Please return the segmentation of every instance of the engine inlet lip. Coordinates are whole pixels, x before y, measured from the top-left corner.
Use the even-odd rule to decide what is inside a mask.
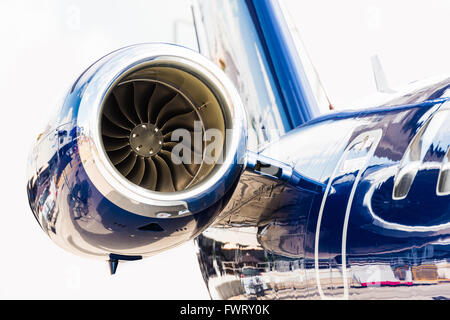
[[[159,212],[178,211],[183,216],[202,211],[221,199],[223,195],[238,179],[246,163],[247,122],[245,110],[240,97],[231,80],[211,61],[193,50],[173,45],[172,44],[141,44],[119,49],[101,59],[89,68],[72,94],[77,100],[73,107],[77,126],[81,127],[81,135],[78,143],[80,159],[86,174],[103,196],[116,205],[130,212],[149,217],[158,217]],[[153,67],[169,67],[187,72],[207,86],[217,99],[224,117],[226,129],[232,129],[228,137],[227,149],[222,164],[213,170],[208,177],[189,189],[175,192],[159,192],[151,191],[133,184],[125,179],[112,167],[102,146],[100,129],[98,125],[104,100],[115,86],[128,76],[140,70]]]

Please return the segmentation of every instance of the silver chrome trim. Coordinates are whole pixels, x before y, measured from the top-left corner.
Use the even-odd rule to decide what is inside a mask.
[[[223,72],[209,60],[192,50],[177,46],[166,44],[140,44],[118,50],[106,56],[90,67],[88,71],[92,74],[79,94],[80,98],[77,122],[82,129],[84,135],[79,145],[80,158],[87,173],[97,189],[109,200],[121,208],[134,213],[150,217],[157,217],[160,212],[170,212],[172,217],[183,216],[201,211],[219,199],[239,176],[245,164],[246,138],[247,124],[245,111],[239,95],[231,82]],[[102,146],[99,124],[103,101],[113,87],[133,72],[154,65],[165,65],[169,67],[181,69],[196,76],[210,88],[220,102],[224,118],[230,123],[231,133],[227,135],[226,152],[223,163],[208,178],[187,190],[172,193],[154,192],[135,185],[126,179],[112,167]]]
[[[447,121],[450,117],[450,109],[444,105],[444,107],[436,111],[424,124],[413,138],[405,152],[394,179],[394,187],[392,193],[392,199],[397,200],[402,200],[406,198],[417,174],[420,168],[423,164],[424,157],[439,131],[446,125]]]
[[[325,192],[322,198],[317,220],[315,232],[314,253],[314,260],[315,278],[319,294],[322,299],[348,299],[348,294],[347,271],[345,266],[346,256],[346,248],[348,221],[354,194],[358,185],[360,179],[363,172],[366,168],[368,162],[373,155],[381,139],[382,133],[382,129],[377,129],[370,131],[362,132],[348,144],[336,165],[326,187]],[[370,144],[368,153],[362,157],[363,160],[356,169],[357,174],[350,193],[349,199],[347,203],[344,222],[342,230],[341,253],[343,261],[342,269],[343,289],[344,289],[343,296],[339,297],[331,297],[325,294],[321,284],[319,265],[319,258],[320,246],[319,242],[324,210],[333,183],[337,175],[339,170],[344,162],[349,150],[355,146],[358,143],[362,142],[367,136],[373,139]],[[352,133],[343,141],[348,141]]]

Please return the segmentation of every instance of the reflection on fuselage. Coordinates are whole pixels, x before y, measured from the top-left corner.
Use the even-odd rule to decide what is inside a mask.
[[[448,102],[436,101],[417,105],[386,109],[374,109],[367,112],[338,114],[320,118],[293,131],[262,152],[266,156],[279,158],[283,154],[286,163],[291,164],[297,176],[306,175],[313,183],[308,185],[286,181],[253,172],[245,172],[229,203],[212,228],[198,238],[199,260],[212,297],[222,299],[406,299],[437,299],[450,298],[450,196],[438,192],[438,179],[450,142],[450,129],[443,123],[448,123]],[[414,152],[415,144],[410,141],[421,141],[416,171],[403,198],[394,198],[394,190],[404,155]],[[327,139],[320,132],[331,132],[325,129],[331,122],[338,134]],[[318,146],[311,150],[318,161],[311,162],[308,146]],[[426,125],[439,122],[438,126]]]
[[[273,253],[261,246],[239,244],[214,240],[214,234],[222,232],[212,229],[197,239],[197,245],[201,248],[199,255],[203,272],[213,299],[316,299],[320,297],[317,285],[315,261],[304,257],[293,258]],[[353,256],[348,258],[346,275],[349,288],[349,299],[438,299],[449,298],[450,286],[450,263],[448,253],[450,249],[450,242],[444,243],[436,242],[417,248],[410,248],[402,251],[377,255]],[[326,299],[341,298],[344,287],[344,282],[340,256],[333,259],[319,259],[319,272],[322,294]],[[233,238],[240,239],[240,231],[227,231],[233,234]],[[249,237],[248,230],[244,236]],[[254,233],[255,240],[258,235]]]

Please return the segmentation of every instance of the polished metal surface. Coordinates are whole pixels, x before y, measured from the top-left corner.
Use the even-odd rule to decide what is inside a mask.
[[[333,113],[312,119],[317,104],[299,100],[299,113],[293,115],[296,99],[309,92],[305,76],[284,68],[297,60],[292,43],[287,37],[282,12],[274,0],[218,1],[196,0],[194,6],[200,50],[214,61],[187,49],[165,44],[141,44],[117,50],[97,61],[81,75],[70,89],[58,115],[39,138],[30,157],[27,190],[31,209],[41,227],[55,243],[76,254],[108,261],[112,274],[116,271],[118,261],[135,261],[161,252],[195,238],[200,266],[212,299],[450,299],[450,202],[449,153],[450,145],[448,81],[402,98],[406,105],[390,105],[358,111]],[[182,127],[190,138],[205,135],[201,144],[200,161],[180,176],[174,158],[166,155],[176,147],[166,139]],[[220,146],[212,157],[204,157],[213,141]]]
[[[101,193],[118,206],[134,213],[149,216],[155,216],[161,211],[167,212],[172,211],[176,217],[182,212],[186,213],[202,211],[208,204],[200,200],[206,192],[214,195],[214,190],[230,187],[229,183],[240,173],[244,160],[246,140],[245,112],[235,88],[216,66],[193,51],[179,47],[161,44],[155,45],[142,44],[115,51],[101,60],[91,67],[92,72],[89,81],[83,89],[83,97],[80,101],[76,121],[81,128],[84,136],[80,145],[80,155],[87,173]],[[157,68],[156,77],[167,77],[163,70],[158,70],[159,66],[166,66],[194,75],[190,80],[188,76],[181,79],[186,83],[190,81],[198,86],[204,81],[216,96],[206,97],[208,103],[212,103],[217,98],[225,119],[226,126],[231,130],[232,135],[228,136],[227,151],[222,164],[215,167],[208,178],[188,189],[174,193],[161,192],[157,193],[138,187],[131,183],[110,166],[108,158],[102,146],[98,124],[100,120],[101,108],[104,98],[115,85],[130,76],[141,77],[140,70],[144,75],[147,69],[150,73],[153,67]],[[228,180],[223,177],[235,176]],[[217,196],[213,201],[217,201],[221,197]],[[105,64],[108,68],[101,68]],[[174,207],[173,211],[170,206]]]
[[[386,99],[381,104],[387,106],[391,106],[407,104],[412,104],[424,102],[424,101],[450,97],[450,77],[447,76],[442,79],[433,80],[435,79],[428,80],[423,84],[418,80],[418,84],[412,83],[411,85],[414,89],[410,89],[406,92],[401,92],[396,94],[392,94],[395,98]]]
[[[201,52],[221,68],[234,84],[238,91],[245,106],[248,117],[248,148],[252,151],[257,151],[263,146],[275,141],[285,133],[293,128],[283,105],[268,58],[264,52],[264,46],[259,38],[258,33],[247,7],[245,1],[222,1],[194,0],[195,21]]]
[[[230,201],[212,226],[196,239],[200,264],[212,298],[217,299],[448,299],[450,292],[450,258],[449,197],[436,192],[440,168],[446,164],[446,153],[450,145],[450,130],[442,124],[448,110],[449,102],[444,99],[417,105],[334,114],[322,117],[294,130],[262,151],[262,159],[267,162],[273,157],[272,167],[279,167],[280,161],[292,169],[290,179],[282,179],[270,174],[258,172],[253,164],[243,175]],[[416,136],[426,137],[421,144],[421,162],[405,199],[393,197],[395,174],[402,168],[402,162]]]
[[[47,131],[40,135],[31,155],[27,189],[30,206],[39,224],[54,242],[63,248],[79,255],[110,261],[122,261],[139,260],[191,240],[210,225],[216,216],[226,204],[245,166],[246,144],[246,114],[240,98],[233,85],[218,67],[198,53],[184,48],[166,44],[141,44],[117,50],[97,61],[78,78],[68,92],[59,113],[50,123]],[[163,167],[158,157],[164,157],[162,148],[154,157],[140,155],[141,147],[138,135],[146,133],[150,126],[148,119],[154,126],[155,135],[143,138],[159,145],[158,131],[168,134],[165,129],[200,124],[200,139],[211,139],[209,131],[222,133],[221,138],[216,138],[217,152],[221,157],[208,162],[200,157],[201,163],[197,173],[193,171],[190,182],[177,175],[175,165]],[[193,122],[197,117],[182,121],[174,115],[186,106],[192,108],[200,121]],[[164,96],[164,88],[176,88],[174,105],[154,102]],[[136,161],[123,161],[128,152],[119,155],[112,150],[120,147],[123,139]],[[149,106],[171,107],[156,113],[153,108],[145,109],[141,102],[149,98]],[[155,159],[157,168],[141,164],[149,159]],[[108,108],[112,95],[116,98],[116,106]],[[205,154],[214,142],[205,140]],[[123,162],[128,166],[128,173],[119,165]],[[173,188],[167,187],[161,183],[174,183]],[[152,87],[157,95],[150,97]],[[123,90],[132,89],[134,93],[130,94]],[[157,191],[149,190],[154,184]],[[166,164],[174,159],[166,158]],[[143,111],[148,111],[149,120]]]

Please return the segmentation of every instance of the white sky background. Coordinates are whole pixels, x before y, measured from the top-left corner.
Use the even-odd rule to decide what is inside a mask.
[[[390,86],[396,88],[417,80],[444,74],[450,75],[450,43],[448,36],[450,29],[450,0],[444,0],[317,0],[282,0],[287,8],[300,33],[303,42],[331,101],[339,109],[343,109],[364,97],[376,93],[376,88],[370,58],[373,54],[378,54],[388,82]]]
[[[192,242],[142,262],[120,264],[116,275],[110,277],[107,263],[78,257],[54,245],[42,231],[33,217],[27,201],[25,168],[29,148],[54,112],[62,95],[84,69],[104,55],[120,47],[137,43],[155,41],[173,42],[174,36],[173,23],[175,19],[192,19],[188,1],[175,0],[153,1],[113,1],[109,0],[95,1],[9,1],[1,0],[0,5],[0,37],[2,45],[0,52],[0,91],[2,112],[0,130],[2,153],[0,160],[2,182],[0,188],[2,203],[2,221],[0,225],[0,298],[25,298],[124,299],[209,299],[198,265]],[[196,45],[193,33],[184,32],[183,45]]]
[[[156,41],[174,42],[174,20],[192,20],[188,0],[78,1],[33,1],[1,0],[0,5],[0,38],[2,45],[0,52],[0,94],[2,113],[0,129],[2,155],[0,159],[1,175],[2,222],[0,226],[0,298],[62,298],[181,299],[209,299],[200,273],[192,242],[144,261],[120,264],[116,275],[110,276],[106,263],[81,258],[66,252],[53,244],[40,229],[29,208],[26,196],[26,180],[25,169],[29,148],[49,119],[63,93],[85,68],[102,56],[117,48],[136,43]],[[415,1],[359,0],[334,1],[316,0],[284,0],[299,28],[304,42],[332,102],[342,107],[359,97],[376,92],[369,57],[378,52],[391,86],[442,73],[450,73],[448,32],[450,28],[450,0]],[[184,24],[179,25],[184,26],[177,38],[183,45],[195,46],[192,30]]]

